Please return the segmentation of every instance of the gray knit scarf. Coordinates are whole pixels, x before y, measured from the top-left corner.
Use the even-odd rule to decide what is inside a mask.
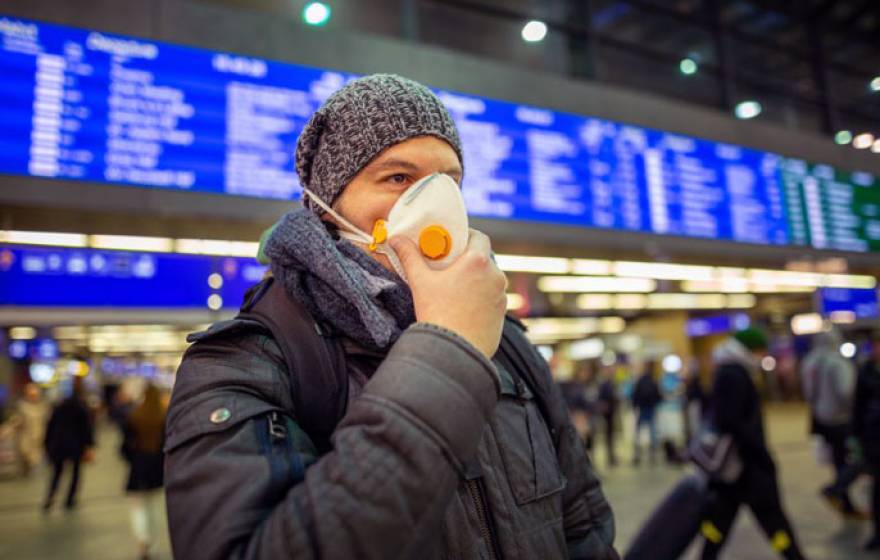
[[[271,260],[271,267],[274,277],[281,282],[288,295],[304,305],[317,320],[330,325],[368,349],[383,351],[392,345],[406,328],[415,321],[412,293],[405,282],[394,273],[386,269],[363,250],[335,234],[333,226],[323,221],[312,211],[301,207],[288,212],[277,225],[266,243],[265,253]]]

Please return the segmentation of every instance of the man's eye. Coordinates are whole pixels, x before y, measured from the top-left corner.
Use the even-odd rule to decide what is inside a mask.
[[[386,180],[394,184],[400,185],[404,184],[408,181],[408,177],[404,174],[395,174],[388,177]]]

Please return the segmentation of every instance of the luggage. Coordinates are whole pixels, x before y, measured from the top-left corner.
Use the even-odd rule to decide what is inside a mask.
[[[679,558],[686,550],[698,532],[704,507],[708,498],[707,479],[699,474],[692,474],[684,477],[656,508],[637,534],[625,555],[623,560],[674,560]]]

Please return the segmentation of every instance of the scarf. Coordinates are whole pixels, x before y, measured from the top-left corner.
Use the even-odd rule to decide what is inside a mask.
[[[313,211],[300,207],[290,211],[279,221],[266,242],[265,253],[271,261],[271,269],[276,280],[281,282],[288,296],[303,304],[316,320],[331,326],[368,349],[386,351],[415,319],[412,295],[408,286],[398,275],[384,267],[362,249],[336,235],[332,225],[322,221]]]

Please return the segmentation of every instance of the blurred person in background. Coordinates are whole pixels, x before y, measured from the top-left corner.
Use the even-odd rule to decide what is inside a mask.
[[[811,432],[821,437],[830,449],[832,461],[835,471],[835,483],[822,487],[822,493],[836,509],[847,515],[858,515],[847,490],[838,484],[846,469],[848,452],[847,441],[850,434],[856,379],[856,370],[852,363],[840,354],[841,337],[834,330],[817,335],[815,346],[806,356],[801,366],[801,380],[803,392],[811,413]]]
[[[577,363],[573,376],[570,380],[559,383],[562,394],[567,406],[572,423],[583,441],[587,450],[592,451],[594,440],[595,408],[589,397],[590,385],[592,378],[592,372],[591,363],[587,361]]]
[[[880,551],[880,481],[880,434],[880,335],[875,335],[871,348],[869,359],[865,362],[859,372],[856,389],[853,416],[853,431],[860,445],[864,461],[864,469],[873,477],[872,501],[873,535],[866,544],[866,549],[872,551]]]
[[[154,385],[149,383],[144,391],[142,402],[133,409],[125,423],[125,438],[122,451],[130,464],[130,469],[126,489],[131,501],[131,524],[138,546],[141,558],[148,558],[157,528],[155,511],[161,498],[159,490],[163,487],[163,471],[164,455],[162,450],[164,439],[165,410],[161,401],[160,390]]]
[[[81,377],[73,377],[71,395],[62,401],[53,411],[47,426],[44,443],[47,455],[54,468],[47,495],[43,505],[44,512],[48,512],[52,507],[57,489],[66,464],[71,464],[71,480],[65,504],[66,509],[71,510],[76,507],[76,499],[79,482],[81,462],[90,462],[93,456],[94,437],[92,417],[85,401],[85,395]]]
[[[748,505],[770,542],[772,548],[786,559],[798,560],[803,558],[790,524],[783,510],[777,478],[776,465],[766,444],[761,403],[753,378],[758,372],[761,359],[768,347],[767,337],[760,329],[750,328],[738,332],[720,344],[713,354],[715,368],[709,418],[712,427],[718,434],[731,436],[743,464],[743,472],[735,483],[729,484],[714,480],[710,481],[711,498],[704,512],[701,533],[705,541],[702,553],[702,560],[712,560],[717,558],[727,540],[741,504]]]
[[[645,366],[633,389],[632,398],[632,405],[637,415],[634,437],[634,450],[633,465],[639,465],[641,460],[641,434],[644,428],[647,428],[649,435],[649,457],[651,464],[655,464],[658,445],[658,437],[656,415],[658,405],[662,402],[663,398],[655,378],[657,363],[653,361],[648,361]]]
[[[603,420],[604,436],[607,454],[608,466],[615,466],[617,462],[615,450],[615,420],[619,402],[616,386],[614,382],[614,371],[612,367],[607,366],[602,368],[601,373],[601,380],[598,391],[598,401],[597,405],[598,411]]]
[[[17,411],[19,438],[19,448],[23,464],[25,475],[29,475],[43,460],[45,431],[49,412],[49,406],[43,397],[40,389],[35,383],[28,383],[24,388],[22,397],[17,404]]]
[[[699,431],[704,418],[707,401],[707,396],[700,378],[699,361],[695,359],[690,361],[689,365],[686,371],[687,377],[685,383],[685,401],[684,414],[686,443],[689,443],[691,440]]]

